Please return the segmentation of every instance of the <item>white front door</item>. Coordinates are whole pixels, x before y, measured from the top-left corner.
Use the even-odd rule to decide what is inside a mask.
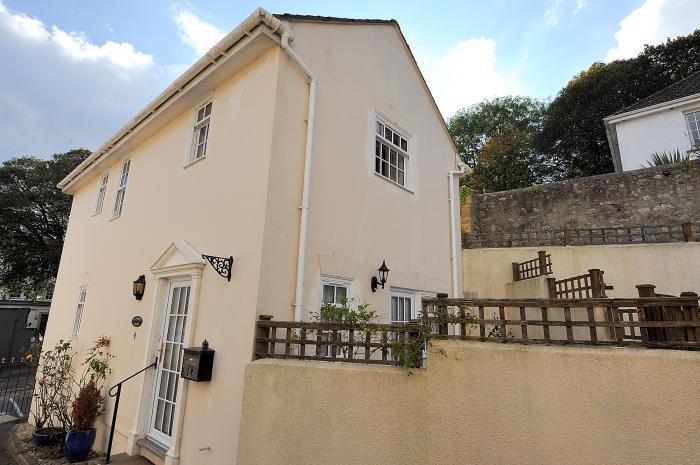
[[[174,423],[178,401],[178,392],[181,382],[180,377],[183,343],[187,327],[191,285],[191,281],[172,281],[169,286],[168,297],[164,312],[164,316],[160,336],[160,358],[156,372],[156,380],[149,426],[148,435],[163,445],[170,447],[172,440]]]

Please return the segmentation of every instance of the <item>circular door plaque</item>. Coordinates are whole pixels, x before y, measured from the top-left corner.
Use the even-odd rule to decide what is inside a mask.
[[[143,321],[142,317],[140,316],[134,316],[131,321],[132,325],[135,327],[139,327],[142,325]]]

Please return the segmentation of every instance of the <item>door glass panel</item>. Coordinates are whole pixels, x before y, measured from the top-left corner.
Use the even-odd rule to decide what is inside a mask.
[[[180,379],[180,370],[181,358],[189,301],[190,285],[178,285],[172,287],[168,309],[162,334],[163,353],[162,362],[158,370],[156,395],[152,428],[167,436],[171,437],[176,407],[178,386]]]

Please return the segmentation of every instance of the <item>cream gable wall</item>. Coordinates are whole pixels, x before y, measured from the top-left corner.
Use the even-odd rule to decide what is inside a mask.
[[[318,83],[306,267],[304,301],[304,319],[320,307],[320,279],[322,274],[344,273],[337,277],[352,279],[355,296],[375,307],[386,321],[390,316],[390,287],[432,292],[449,292],[450,272],[450,240],[449,233],[448,172],[455,168],[455,152],[396,28],[391,25],[367,25],[314,22],[292,22],[291,27],[295,35],[294,49],[313,72]],[[377,113],[387,117],[411,135],[414,194],[374,174],[375,118]],[[386,289],[371,293],[369,287],[371,277],[384,259],[391,270]],[[286,68],[282,71],[300,80],[298,70]],[[289,289],[288,303],[293,302],[293,288]],[[281,101],[278,112],[286,111]],[[301,125],[296,133],[303,135]],[[295,272],[290,263],[289,273]]]

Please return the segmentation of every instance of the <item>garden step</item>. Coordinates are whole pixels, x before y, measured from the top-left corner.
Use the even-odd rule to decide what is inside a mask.
[[[130,465],[153,465],[152,462],[141,456],[130,456],[125,453],[121,453],[111,457],[110,464]]]

